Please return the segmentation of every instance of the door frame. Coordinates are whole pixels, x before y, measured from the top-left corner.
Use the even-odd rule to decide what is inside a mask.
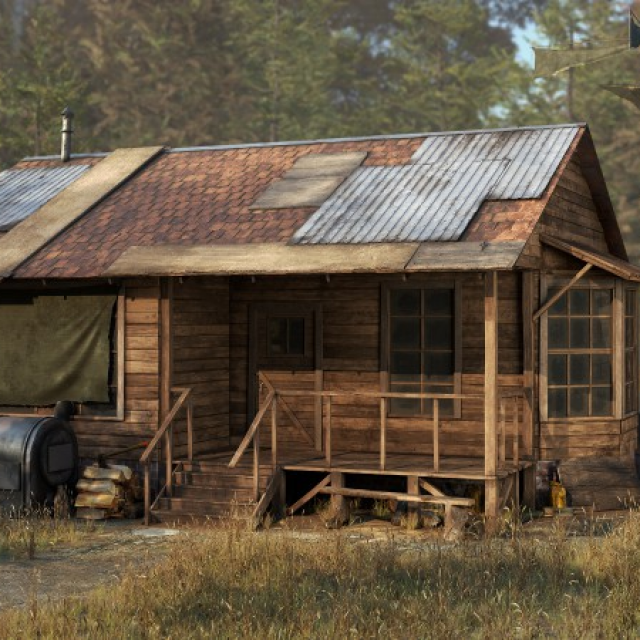
[[[250,425],[258,410],[258,372],[259,352],[258,325],[260,314],[274,315],[282,317],[308,315],[312,318],[313,326],[313,341],[312,366],[298,369],[306,371],[315,371],[317,380],[323,369],[323,315],[322,302],[307,302],[283,301],[281,302],[254,302],[249,305],[248,344],[246,415],[246,429]],[[294,368],[284,370],[298,370]]]

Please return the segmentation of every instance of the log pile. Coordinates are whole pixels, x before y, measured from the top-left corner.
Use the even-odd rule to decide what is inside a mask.
[[[109,518],[133,518],[140,517],[143,511],[142,492],[138,479],[129,466],[109,464],[105,466],[89,466],[84,468],[81,477],[76,486],[77,496],[75,501],[76,517],[91,520],[103,520]]]

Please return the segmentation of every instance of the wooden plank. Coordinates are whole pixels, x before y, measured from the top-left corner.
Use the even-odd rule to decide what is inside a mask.
[[[380,469],[384,470],[386,465],[387,445],[387,436],[386,432],[387,418],[387,401],[383,396],[380,400]]]
[[[496,272],[487,272],[485,276],[485,379],[484,399],[485,403],[484,409],[485,415],[485,476],[492,476],[496,474],[498,453],[496,435],[497,431],[498,397],[498,322],[497,311],[498,289],[498,278]],[[497,511],[497,504],[490,504],[490,510]]]
[[[355,489],[345,488],[341,486],[334,486],[333,481],[331,486],[321,489],[318,493],[328,494],[333,496],[370,498],[384,500],[395,500],[418,503],[450,505],[464,507],[470,507],[474,506],[475,502],[473,498],[446,496],[414,495],[410,493],[402,493],[386,491]]]
[[[545,244],[555,248],[583,261],[592,263],[595,266],[625,279],[633,281],[640,281],[640,268],[612,255],[605,255],[574,243],[570,243],[547,235],[541,235],[540,239]]]
[[[282,470],[277,469],[268,482],[267,487],[260,499],[252,515],[252,527],[254,530],[258,528],[267,510],[278,490],[283,474]]]
[[[306,493],[297,501],[287,509],[288,515],[292,515],[303,506],[308,502],[314,498],[321,490],[328,486],[331,480],[331,476],[328,475],[310,490]]]
[[[428,481],[424,479],[419,479],[419,486],[423,489],[429,494],[434,496],[443,497],[445,496],[445,494]]]
[[[246,245],[161,245],[132,247],[126,250],[109,268],[104,274],[108,277],[136,275],[161,276],[209,275],[316,274],[355,273],[395,273],[403,271],[419,245],[415,243],[382,243],[371,245],[286,245],[275,243]]]
[[[581,268],[579,272],[575,274],[571,280],[560,288],[550,299],[545,302],[539,310],[534,313],[533,320],[535,322],[545,313],[572,287],[593,267],[593,264],[587,263]]]
[[[159,329],[160,337],[160,414],[157,418],[164,420],[170,412],[171,404],[172,369],[173,348],[172,341],[172,318],[171,318],[173,302],[172,298],[173,284],[170,279],[163,279],[160,283],[160,325]],[[171,497],[171,486],[173,474],[173,446],[172,431],[170,427],[166,432],[164,443],[165,468],[167,487],[167,495]]]
[[[484,242],[442,242],[422,243],[406,267],[406,271],[410,272],[423,271],[445,271],[508,270],[513,268],[524,248],[526,242],[518,241]]]
[[[252,423],[231,460],[229,464],[231,468],[235,467],[237,463],[244,453],[246,449],[253,439],[260,424],[265,414],[269,408],[274,398],[274,392],[270,392],[264,402],[262,406],[256,415]],[[258,438],[255,438],[257,443]]]
[[[522,331],[523,353],[523,383],[524,396],[522,434],[524,455],[533,455],[534,449],[534,408],[535,404],[534,373],[535,362],[534,355],[534,342],[535,338],[533,320],[532,320],[534,305],[534,290],[533,274],[527,271],[522,273]]]

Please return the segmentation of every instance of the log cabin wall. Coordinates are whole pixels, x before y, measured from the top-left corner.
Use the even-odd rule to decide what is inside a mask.
[[[194,424],[194,455],[227,448],[229,442],[229,278],[194,278],[174,280],[172,290],[172,387],[188,387],[192,389]],[[176,457],[186,455],[186,424],[183,411],[176,421]]]
[[[383,283],[402,283],[400,276],[332,276],[329,282],[323,277],[258,278],[253,283],[247,278],[233,278],[231,284],[231,362],[231,439],[237,442],[247,428],[247,388],[249,352],[249,321],[251,304],[296,302],[301,307],[319,303],[322,309],[323,385],[326,390],[380,390],[381,291]],[[481,274],[460,275],[462,323],[461,333],[462,351],[461,387],[463,393],[482,395],[484,382],[484,288]],[[521,274],[503,272],[499,277],[500,302],[499,361],[500,385],[504,388],[522,388],[522,351]],[[377,401],[342,401],[335,399],[332,408],[332,441],[336,450],[379,451],[379,410]],[[479,399],[463,401],[461,418],[441,421],[441,454],[446,455],[484,455],[483,402]],[[390,417],[387,426],[389,452],[432,452],[432,419],[424,417]],[[313,370],[289,371],[281,369],[265,372],[276,387],[313,390],[318,380]],[[314,432],[314,404],[312,400],[291,399],[287,401],[310,434]],[[294,447],[304,447],[303,441],[280,411],[283,438]],[[409,284],[416,281],[416,286],[453,277],[454,273],[428,277],[410,277]],[[269,430],[266,420],[263,436],[266,445]]]
[[[159,405],[159,287],[156,279],[125,281],[124,364],[124,415],[122,420],[85,419],[77,415],[72,422],[78,439],[80,458],[92,459],[101,454],[109,454],[133,445],[152,436],[158,427]],[[142,450],[124,455],[124,459],[136,461]]]
[[[545,279],[562,274],[568,280],[584,266],[583,262],[553,248],[540,244],[539,235],[544,234],[585,246],[604,254],[609,253],[604,230],[587,182],[581,170],[578,158],[574,156],[561,177],[557,187],[542,215],[535,232],[528,244],[527,251],[538,258],[542,271],[536,293],[538,298],[535,309],[544,302]],[[537,422],[538,458],[545,460],[550,460],[599,455],[604,456],[630,456],[636,447],[638,417],[589,419],[571,418],[542,421],[544,410],[538,405],[534,415]],[[540,344],[545,342],[544,332],[546,319],[544,317],[534,332],[536,343],[537,365],[542,366],[541,358],[547,358],[544,349],[540,352]],[[583,283],[594,278],[613,278],[610,274],[594,268],[585,277]],[[540,402],[545,403],[547,398],[539,397]]]

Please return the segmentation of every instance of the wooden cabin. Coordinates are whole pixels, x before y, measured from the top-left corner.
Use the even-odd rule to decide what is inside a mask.
[[[534,504],[536,463],[595,456],[629,460],[636,448],[638,421],[638,268],[629,263],[587,125],[575,125],[182,149],[142,148],[61,159],[28,158],[0,176],[0,329],[5,339],[1,345],[0,402],[4,414],[47,413],[55,400],[74,400],[78,411],[73,421],[83,459],[109,454],[140,465],[146,479],[148,519],[224,513],[235,499],[259,517],[273,501],[294,511],[316,495],[387,497],[427,504],[468,505],[473,502],[460,487],[482,487],[486,516],[495,517],[505,505]]]

